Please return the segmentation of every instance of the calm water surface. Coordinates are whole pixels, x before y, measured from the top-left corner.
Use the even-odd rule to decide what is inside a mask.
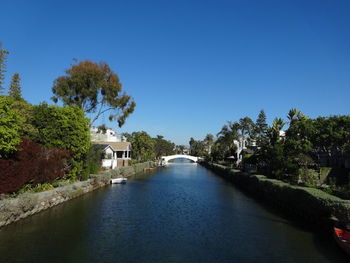
[[[4,228],[0,230],[0,262],[138,262],[162,263],[171,262],[226,262],[230,263],[261,262],[277,263],[292,262],[302,263],[349,262],[349,258],[340,251],[331,238],[314,234],[296,226],[289,221],[271,212],[208,170],[196,164],[179,163],[171,165],[152,174],[147,174],[133,178],[125,185],[113,185],[84,196]]]

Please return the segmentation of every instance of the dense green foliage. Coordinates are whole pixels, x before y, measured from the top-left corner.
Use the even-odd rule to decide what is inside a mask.
[[[152,161],[160,158],[163,156],[171,155],[175,153],[175,144],[167,140],[165,140],[163,136],[157,134],[157,137],[153,138],[145,131],[140,131],[138,132],[134,132],[130,134],[126,133],[123,134],[132,145],[132,158],[131,163],[135,162],[139,162]]]
[[[138,132],[134,132],[129,136],[128,141],[131,143],[132,147],[132,158],[138,161],[139,162],[143,162],[153,160],[155,159],[156,155],[154,148],[155,146],[155,142],[150,135],[149,135],[144,131],[140,131]]]
[[[15,111],[17,116],[19,117],[21,121],[20,132],[20,136],[22,137],[26,137],[32,140],[36,140],[34,139],[38,137],[38,131],[37,129],[34,125],[33,106],[21,98],[20,100],[16,100],[12,103],[11,108]]]
[[[97,150],[93,147],[91,146],[89,149],[89,150],[86,155],[86,160],[84,169],[85,171],[83,175],[84,180],[85,179],[91,174],[96,174],[100,171],[101,167],[102,156],[103,154],[102,150]]]
[[[80,108],[64,106],[66,107],[49,106],[47,103],[43,103],[37,106],[34,106],[34,125],[38,131],[37,137],[35,141],[48,147],[64,149],[68,150],[73,153],[73,158],[71,162],[71,167],[69,175],[70,177],[74,178],[78,176],[82,176],[84,171],[84,164],[88,152],[90,148],[90,135],[88,127],[89,120],[85,118],[84,113]]]
[[[165,140],[163,136],[159,135],[158,134],[156,138],[152,138],[147,132],[143,131],[135,132],[131,134],[124,133],[124,135],[131,144],[132,146],[132,158],[138,162],[152,161],[158,159],[162,156],[170,155],[175,153],[175,144],[167,140]]]
[[[167,140],[165,140],[163,136],[159,135],[158,134],[156,138],[153,138],[154,142],[154,148],[156,157],[158,160],[161,156],[165,156],[169,155],[174,154],[174,152],[175,144]]]
[[[291,109],[287,115],[287,122],[281,118],[275,118],[271,126],[267,125],[265,112],[261,110],[255,123],[246,117],[241,119],[237,122],[230,122],[221,129],[215,142],[209,159],[217,161],[225,161],[229,155],[238,154],[243,155],[243,161],[237,160],[236,164],[244,168],[247,165],[251,167],[253,165],[261,172],[272,178],[280,179],[295,184],[314,185],[312,186],[324,187],[324,184],[329,184],[334,193],[341,189],[346,192],[350,185],[350,116],[341,116],[319,117],[315,119],[311,119],[296,109]],[[247,149],[239,153],[236,152],[235,144],[242,146],[242,141],[244,141],[246,148],[253,154],[246,154]],[[331,171],[325,176],[321,169],[325,166],[331,166]],[[282,129],[288,125],[286,130]]]
[[[20,131],[22,123],[16,111],[12,107],[14,100],[6,96],[0,96],[0,158],[7,158],[13,154],[17,149],[18,144],[19,146],[20,140]]]
[[[117,121],[120,128],[124,124],[127,117],[133,112],[136,105],[132,98],[128,95],[122,92],[122,86],[118,76],[110,68],[107,64],[102,62],[97,63],[87,60],[74,65],[69,69],[66,70],[66,75],[58,77],[55,81],[52,90],[54,94],[53,101],[56,102],[60,100],[66,105],[77,106],[83,109],[86,113],[95,114],[90,123],[91,126],[101,115],[108,112],[110,121]]]
[[[190,148],[190,155],[195,156],[205,156],[207,153],[207,149],[205,143],[203,141],[199,141],[195,140],[192,138],[191,137],[189,142]]]

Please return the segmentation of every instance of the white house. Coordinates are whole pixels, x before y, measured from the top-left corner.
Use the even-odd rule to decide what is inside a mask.
[[[94,142],[126,142],[126,140],[125,136],[118,134],[113,130],[109,128],[108,128],[104,131],[98,129],[98,127],[92,127],[90,128],[91,140]]]
[[[131,143],[129,142],[93,142],[93,146],[96,150],[100,150],[103,152],[102,161],[102,167],[106,169],[114,169],[118,167],[124,166],[128,166],[129,162],[131,158]]]

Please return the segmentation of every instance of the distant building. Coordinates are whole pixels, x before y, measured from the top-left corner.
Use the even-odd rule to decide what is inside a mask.
[[[104,130],[102,130],[97,127],[91,127],[90,129],[91,141],[94,142],[126,142],[126,137],[120,134],[118,134],[113,130],[111,128],[107,128]]]
[[[190,152],[189,148],[184,148],[182,152],[182,154],[187,155],[191,154],[190,153]]]
[[[236,154],[235,159],[236,157],[236,163],[237,165],[241,163],[243,159],[243,155],[246,154],[253,154],[256,150],[260,148],[258,144],[257,146],[256,140],[255,140],[248,137],[243,140],[241,137],[239,140],[234,140],[234,143],[237,147]],[[284,140],[286,135],[286,132],[280,129],[279,134],[280,139]]]

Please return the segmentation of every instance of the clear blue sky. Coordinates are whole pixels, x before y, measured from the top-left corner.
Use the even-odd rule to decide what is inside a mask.
[[[290,108],[295,107],[311,117],[328,115],[349,114],[350,106],[350,0],[284,0],[266,1],[262,0],[198,1],[183,0],[141,1],[34,1],[2,0],[0,14],[0,40],[11,53],[8,58],[8,85],[11,73],[17,72],[21,73],[24,98],[35,104],[41,101],[50,101],[52,83],[71,63],[73,58],[107,62],[119,76],[126,92],[134,97],[137,104],[135,112],[118,132],[144,130],[153,136],[161,134],[179,144],[187,144],[190,137],[201,139],[208,133],[216,134],[227,120],[234,121],[245,115],[255,119],[260,109],[264,109],[270,123],[274,117],[285,117]]]

